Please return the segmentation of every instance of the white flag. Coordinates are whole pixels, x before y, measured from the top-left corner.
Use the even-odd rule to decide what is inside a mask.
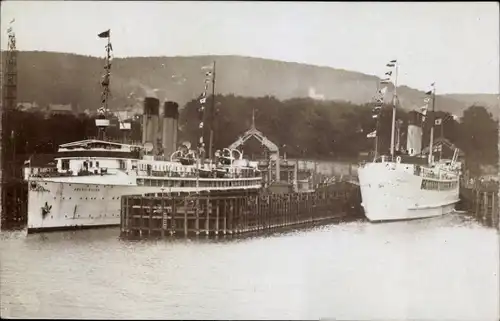
[[[206,97],[200,99],[200,103],[202,104],[206,103]]]
[[[372,132],[371,131],[368,135],[367,133],[367,138],[371,138],[376,137],[376,130]]]
[[[202,66],[201,69],[204,70],[211,69],[209,70],[213,69],[213,65],[211,63],[210,65]]]

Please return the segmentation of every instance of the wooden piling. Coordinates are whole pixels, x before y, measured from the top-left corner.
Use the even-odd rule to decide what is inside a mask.
[[[196,235],[205,232],[206,236],[223,234],[228,235],[236,235],[253,231],[262,231],[318,222],[346,218],[348,213],[341,212],[346,195],[356,195],[356,187],[351,185],[347,187],[326,187],[315,192],[280,194],[264,194],[243,192],[205,193],[190,196],[182,195],[163,195],[159,197],[123,196],[121,203],[121,235],[137,235],[142,236],[159,235],[163,236],[167,234],[174,235],[179,232],[185,236]],[[338,189],[344,188],[344,192],[340,193]],[[361,200],[352,197],[356,202]]]
[[[472,188],[461,186],[461,202],[460,207],[479,222],[489,227],[493,227],[499,229],[499,218],[500,212],[498,204],[498,185],[491,184],[483,186],[476,186]]]

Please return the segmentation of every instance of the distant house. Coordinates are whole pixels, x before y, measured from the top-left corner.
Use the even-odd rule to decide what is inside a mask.
[[[24,162],[23,171],[23,175],[25,180],[27,180],[29,176],[34,175],[38,175],[42,176],[46,173],[53,172],[57,170],[57,165],[55,159],[55,154],[33,154]]]
[[[40,107],[39,106],[36,102],[29,103],[31,102],[22,102],[17,104],[17,108],[22,111],[29,111],[36,110]]]
[[[124,110],[126,111],[117,111],[113,113],[118,119],[120,121],[124,121],[129,119],[133,119],[134,115],[134,113],[130,111]]]
[[[73,113],[73,109],[71,104],[49,104],[47,107],[47,111],[48,113],[53,115],[56,114],[71,114]]]

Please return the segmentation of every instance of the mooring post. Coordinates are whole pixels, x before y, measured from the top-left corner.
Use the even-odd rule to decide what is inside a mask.
[[[196,195],[195,208],[195,235],[198,236],[200,232],[199,229],[199,221],[200,203],[200,195]]]
[[[187,218],[188,207],[187,202],[188,204],[187,197],[185,197],[184,200],[184,236],[187,237],[188,233],[188,216]]]
[[[210,222],[209,223],[210,218],[210,214],[212,207],[212,205],[211,207],[213,200],[209,197],[211,196],[207,196],[206,199],[206,208],[205,206],[206,214],[205,229],[205,233],[208,237],[209,234]]]
[[[144,196],[141,196],[141,203],[140,220],[139,231],[139,235],[142,236],[142,234],[144,223],[144,215],[145,209],[144,200]]]
[[[161,199],[161,215],[162,219],[161,224],[161,237],[163,238],[165,235],[165,230],[167,229],[168,215],[167,211],[165,210],[164,201],[165,197],[163,193],[162,192]]]
[[[479,219],[480,217],[480,204],[481,202],[479,188],[478,190],[476,186],[475,193],[475,199],[474,197],[475,203],[475,212],[474,212],[476,219]]]
[[[216,217],[215,226],[215,235],[218,235],[219,231],[219,227],[220,213],[220,199],[217,198],[215,202]]]
[[[229,213],[228,202],[228,200],[226,199],[224,199],[223,204],[224,204],[223,211],[223,234],[226,235],[227,231],[227,217]]]
[[[171,196],[169,199],[169,203],[171,204],[171,209],[170,213],[171,217],[170,230],[170,234],[171,236],[175,234],[176,230],[176,226],[177,210],[177,206],[176,201],[177,203],[177,199],[175,196]]]
[[[149,200],[149,217],[148,232],[148,236],[151,236],[153,227],[153,221],[154,203],[154,198],[150,197]]]
[[[494,191],[492,197],[492,212],[493,210],[492,217],[492,223],[493,227],[497,228],[498,230],[499,226],[500,212],[498,204],[498,193],[497,195]]]
[[[127,207],[126,200],[127,196],[122,196],[121,198],[121,202],[120,219],[120,225],[121,233],[124,234],[125,228],[125,224]]]
[[[482,202],[483,204],[481,214],[482,222],[487,224],[488,206],[488,192],[482,192]]]
[[[235,201],[231,198],[230,200],[229,198],[229,231],[228,229],[229,234],[233,234],[233,227],[234,229],[233,222],[233,214],[234,208],[233,201]]]

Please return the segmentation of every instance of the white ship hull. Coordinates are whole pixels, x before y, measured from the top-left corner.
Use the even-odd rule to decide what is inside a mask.
[[[55,230],[65,230],[79,228],[89,228],[115,226],[120,225],[121,196],[139,194],[154,193],[197,192],[197,187],[179,187],[139,186],[132,181],[125,182],[111,179],[106,185],[96,181],[100,177],[74,177],[42,179],[30,178],[29,182],[28,203],[28,233]],[[258,189],[262,185],[259,177],[251,185],[239,187],[246,189]],[[216,190],[234,190],[236,187],[217,187]],[[49,210],[43,215],[43,209]],[[34,188],[33,182],[38,186]]]
[[[358,173],[361,191],[362,203],[365,212],[365,216],[371,221],[386,221],[407,220],[440,216],[452,212],[456,204],[459,200],[459,191],[458,176],[451,180],[452,188],[441,190],[436,190],[422,189],[422,182],[423,178],[413,173],[414,168],[412,164],[388,163],[369,163],[359,168]]]

